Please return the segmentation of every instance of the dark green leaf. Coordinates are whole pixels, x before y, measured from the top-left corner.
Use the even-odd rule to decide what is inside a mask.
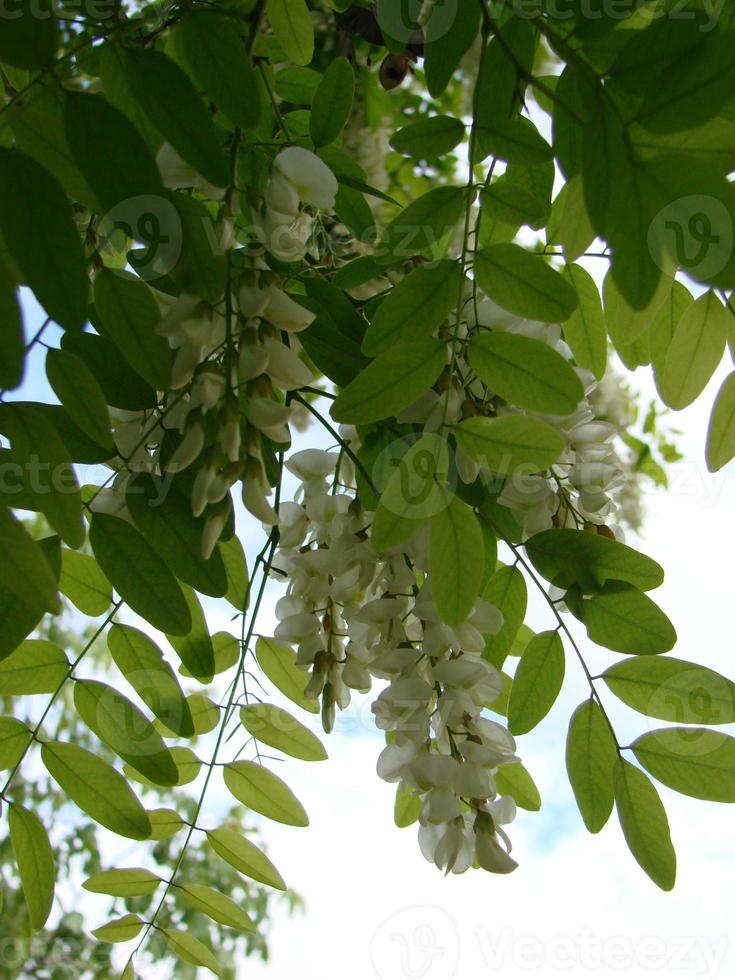
[[[164,390],[168,387],[170,376],[170,350],[167,341],[155,332],[161,317],[156,301],[149,287],[140,279],[122,270],[101,269],[97,274],[94,291],[95,306],[100,319],[102,328],[137,373],[156,389]]]
[[[441,258],[452,233],[463,214],[466,206],[467,192],[459,187],[445,186],[432,189],[412,203],[392,220],[378,246],[377,257],[386,264],[420,254],[436,259]]]
[[[50,0],[20,0],[2,12],[3,29],[0,33],[0,61],[16,67],[30,69],[40,69],[49,68],[53,63],[58,41],[58,25],[53,13],[53,6]]]
[[[163,193],[163,185],[157,165],[143,138],[126,116],[112,105],[101,95],[70,93],[67,97],[64,108],[64,130],[70,151],[81,173],[107,212],[123,202],[141,195],[158,195]],[[99,165],[102,159],[106,165]]]
[[[29,534],[21,522],[16,519],[11,511],[5,507],[0,506],[0,547],[2,551],[3,559],[0,563],[0,584],[3,588],[11,591],[30,609],[40,617],[46,610],[58,614],[61,608],[57,590],[56,578],[46,557],[36,541]]]
[[[205,8],[189,9],[179,23],[177,30],[184,56],[196,80],[223,113],[236,125],[245,129],[254,129],[259,122],[261,111],[259,90],[247,49],[231,17],[220,15]]]
[[[124,601],[156,628],[178,636],[188,635],[192,625],[191,614],[180,586],[168,568],[158,556],[154,549],[135,528],[122,519],[97,512],[92,518],[89,535],[94,554],[103,572]]]
[[[66,350],[48,349],[46,357],[46,372],[50,385],[73,421],[95,442],[112,450],[114,447],[105,397],[94,375],[80,358]]]
[[[202,537],[205,521],[192,516],[190,500],[175,483],[170,483],[147,474],[140,474],[130,481],[125,499],[136,526],[149,541],[155,541],[156,551],[178,578],[206,595],[217,597],[224,596],[228,588],[226,571],[218,547],[206,561],[202,555]]]
[[[70,205],[60,184],[46,169],[21,151],[0,148],[0,231],[23,277],[50,318],[66,329],[81,329],[86,321],[89,289],[84,252],[80,237],[73,222]]]
[[[349,120],[352,108],[355,85],[355,73],[350,63],[345,57],[338,57],[331,61],[315,93],[310,118],[310,132],[315,149],[327,145],[335,141],[339,136]]]
[[[17,387],[23,379],[25,368],[25,342],[21,312],[13,285],[0,265],[0,389],[9,390]]]
[[[435,99],[443,93],[456,71],[462,59],[477,38],[480,27],[481,13],[480,4],[473,0],[468,0],[455,6],[450,4],[437,4],[432,9],[431,15],[425,29],[425,60],[424,67],[429,94]]]
[[[465,134],[465,127],[461,120],[451,116],[442,115],[422,119],[399,130],[392,137],[390,143],[397,152],[421,160],[430,160],[447,155],[462,142]]]

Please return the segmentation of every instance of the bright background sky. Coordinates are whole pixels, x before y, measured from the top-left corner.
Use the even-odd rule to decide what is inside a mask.
[[[689,800],[661,787],[680,862],[675,892],[664,895],[640,871],[625,847],[615,814],[597,839],[586,833],[576,809],[564,768],[564,742],[570,714],[587,693],[579,665],[570,656],[564,688],[555,708],[535,732],[518,740],[518,752],[540,788],[544,806],[538,814],[521,811],[509,829],[520,868],[508,878],[473,871],[446,879],[419,854],[415,828],[397,830],[392,819],[394,789],[377,778],[374,765],[384,742],[372,723],[369,698],[359,700],[338,719],[335,734],[324,739],[331,759],[314,765],[290,760],[272,764],[303,802],[312,820],[309,829],[294,829],[263,820],[263,840],[287,883],[304,897],[307,911],[291,919],[277,912],[270,939],[271,962],[243,962],[241,977],[315,980],[472,980],[488,977],[626,977],[726,978],[735,971],[735,949],[731,937],[735,906],[732,867],[732,816],[725,805]],[[700,662],[733,676],[731,548],[735,471],[708,474],[702,456],[709,409],[726,370],[725,365],[695,405],[672,418],[685,459],[669,468],[671,490],[646,493],[647,518],[642,541],[635,543],[663,564],[667,581],[654,597],[675,622],[680,639],[674,655]],[[657,724],[631,712],[607,698],[617,729],[630,739]],[[21,396],[49,399],[42,358],[35,356]],[[593,647],[580,629],[574,629],[594,673],[618,658]],[[253,555],[264,538],[257,522],[241,514],[238,530]],[[540,629],[552,626],[544,601],[532,596],[529,623]],[[224,791],[215,791],[205,807],[213,827],[230,802]],[[277,587],[269,592],[258,632],[271,632]],[[231,627],[220,603],[209,608],[211,631]],[[646,368],[635,373],[634,382],[649,398],[654,393]],[[24,302],[29,337],[39,321],[34,302]],[[145,980],[163,980],[163,972],[145,970]]]

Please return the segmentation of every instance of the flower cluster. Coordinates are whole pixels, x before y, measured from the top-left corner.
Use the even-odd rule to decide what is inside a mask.
[[[493,871],[510,871],[516,866],[508,853],[511,845],[499,826],[515,817],[513,799],[498,797],[494,777],[499,766],[516,761],[514,740],[505,727],[483,715],[483,709],[499,697],[504,686],[498,670],[482,657],[486,637],[500,630],[504,619],[498,609],[479,597],[467,620],[453,630],[443,623],[431,598],[426,535],[419,533],[393,553],[378,554],[367,539],[371,518],[351,493],[335,492],[351,480],[351,464],[344,455],[308,449],[292,456],[286,465],[301,481],[294,500],[279,505],[280,548],[274,561],[274,575],[288,582],[286,593],[277,603],[277,639],[296,645],[298,663],[311,674],[305,693],[321,698],[324,727],[331,730],[336,709],[349,705],[351,689],[367,693],[376,679],[389,682],[372,706],[377,725],[390,739],[378,762],[378,774],[418,800],[421,852],[443,870],[461,873],[474,863]]]
[[[255,517],[273,526],[278,519],[268,499],[271,491],[265,454],[291,444],[289,393],[311,383],[314,374],[304,360],[297,335],[311,324],[315,315],[290,297],[262,258],[253,258],[221,301],[209,304],[184,293],[174,301],[161,292],[156,294],[162,314],[157,330],[174,351],[170,390],[164,394],[163,409],[145,412],[114,412],[112,422],[120,469],[111,487],[97,495],[92,508],[130,519],[124,500],[127,487],[134,473],[176,474],[190,467],[196,467],[191,494],[193,515],[205,515],[202,549],[205,558],[210,556],[231,514],[230,490],[241,483],[243,504]],[[277,155],[265,198],[261,229],[267,249],[278,258],[302,258],[314,219],[313,209],[333,210],[337,183],[333,174],[317,156],[296,146]],[[196,175],[183,165],[169,148],[159,156],[162,173],[174,186],[196,186]],[[219,235],[232,238],[228,205],[221,205]],[[178,435],[173,452],[167,446],[165,435]]]

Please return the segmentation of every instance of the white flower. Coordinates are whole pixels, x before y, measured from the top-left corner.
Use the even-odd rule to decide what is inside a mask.
[[[301,306],[284,291],[272,286],[268,293],[268,301],[263,314],[264,318],[277,327],[287,331],[296,332],[306,329],[315,319],[315,314]]]
[[[333,210],[338,189],[337,179],[327,165],[312,152],[301,147],[290,147],[280,152],[274,162],[274,171],[292,185],[301,200],[314,207],[329,211]]]

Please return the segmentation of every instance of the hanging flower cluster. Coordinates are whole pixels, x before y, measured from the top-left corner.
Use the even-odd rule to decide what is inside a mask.
[[[391,554],[378,554],[365,533],[372,519],[352,493],[334,492],[351,479],[351,464],[344,455],[310,449],[293,455],[286,465],[301,481],[294,501],[279,506],[280,547],[274,562],[274,574],[288,583],[286,595],[278,601],[276,638],[297,646],[297,663],[310,672],[306,695],[321,698],[324,729],[332,730],[336,708],[347,708],[351,690],[368,692],[376,679],[390,682],[372,706],[377,725],[390,739],[378,762],[378,775],[419,799],[420,843],[423,854],[445,871],[463,872],[475,862],[488,870],[503,872],[513,870],[509,841],[498,825],[512,821],[516,810],[512,798],[499,798],[493,777],[499,766],[516,760],[514,740],[505,727],[482,716],[483,708],[498,698],[504,686],[499,672],[482,657],[486,636],[501,629],[502,613],[480,597],[467,620],[453,630],[443,623],[431,598],[426,534],[419,534]]]

